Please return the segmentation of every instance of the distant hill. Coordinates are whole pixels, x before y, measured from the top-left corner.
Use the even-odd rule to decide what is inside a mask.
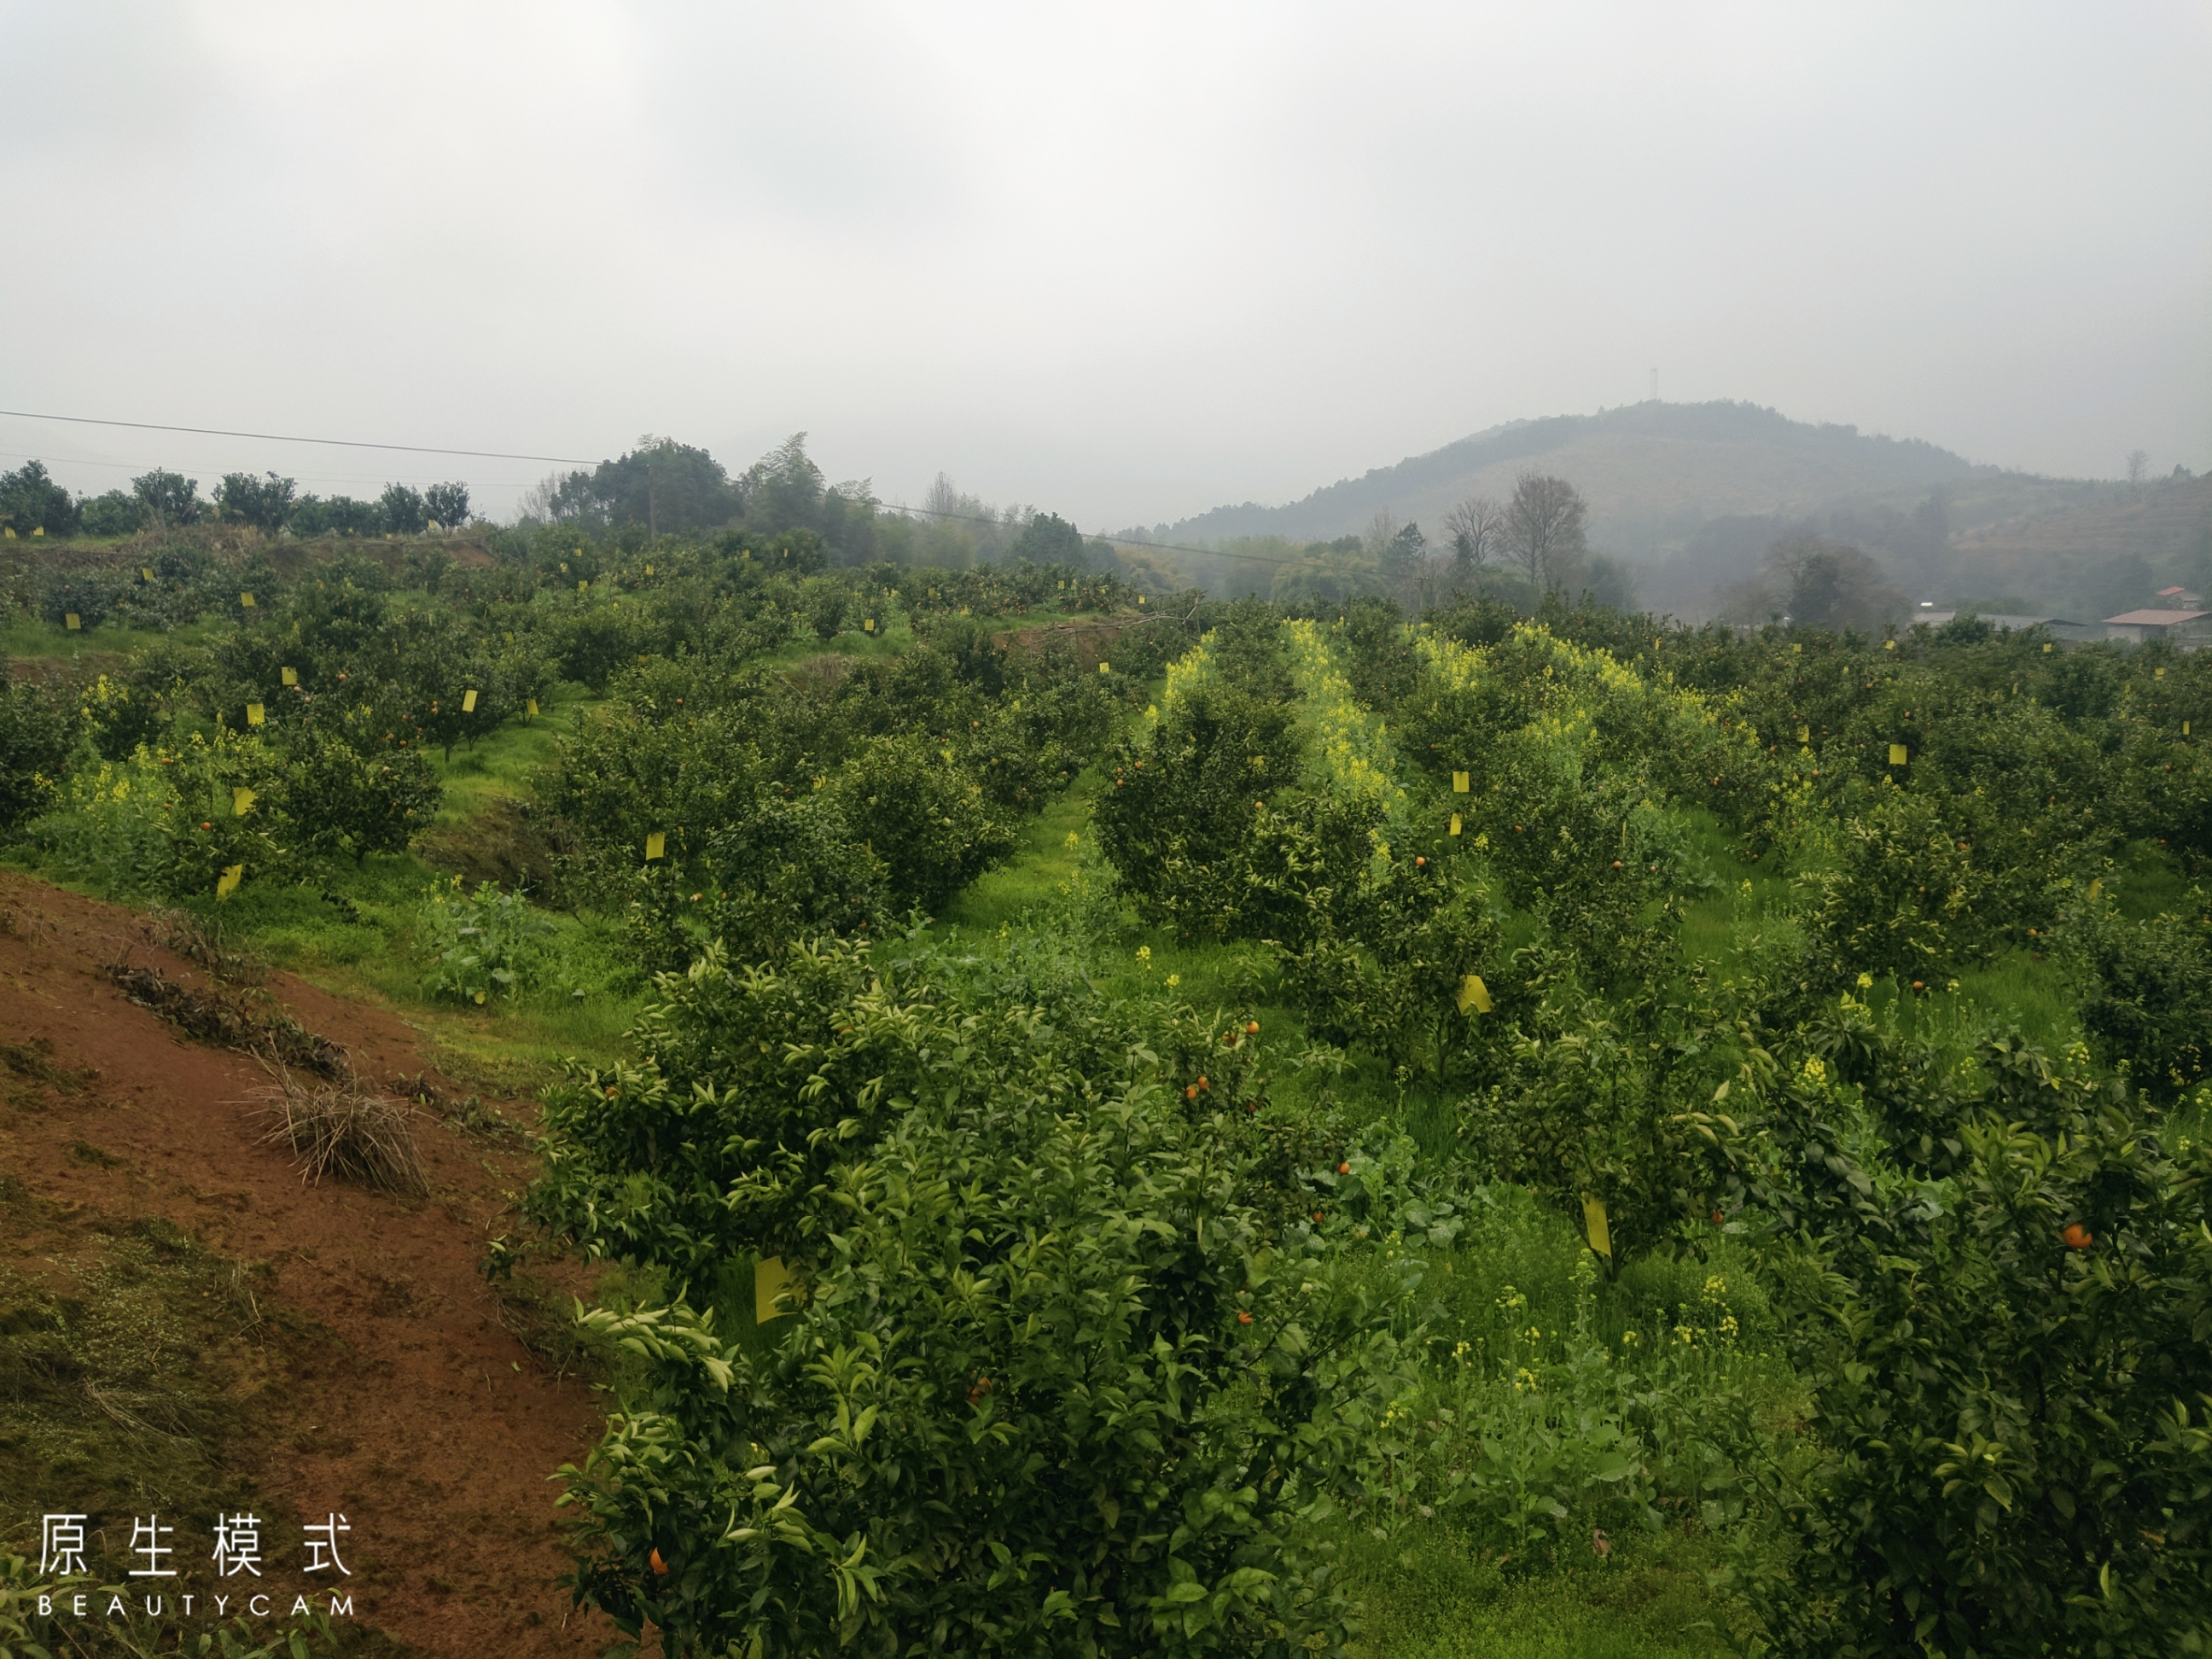
[[[1448,509],[1471,495],[1508,496],[1518,471],[1530,467],[1570,479],[1589,501],[1592,547],[1635,565],[1643,600],[1686,617],[1709,614],[1720,588],[1753,574],[1761,552],[1777,536],[1803,528],[1843,536],[1877,555],[1915,599],[1975,597],[1983,587],[2051,604],[2087,605],[2095,571],[2116,556],[2142,556],[2149,567],[2180,556],[2187,538],[2185,507],[2143,517],[2142,493],[2117,483],[2049,479],[1973,462],[1923,441],[1869,435],[1852,427],[1802,422],[1749,403],[1646,403],[1599,412],[1510,422],[1322,489],[1285,506],[1224,506],[1171,526],[1166,540],[1215,544],[1247,536],[1314,542],[1362,532],[1381,510],[1421,524],[1437,541]],[[2075,514],[2102,553],[2082,552],[2072,542]]]

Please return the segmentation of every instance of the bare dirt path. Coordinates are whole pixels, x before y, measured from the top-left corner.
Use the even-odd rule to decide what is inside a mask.
[[[458,1132],[426,1115],[416,1129],[431,1197],[407,1201],[338,1182],[305,1186],[283,1149],[263,1144],[248,1096],[267,1079],[247,1056],[194,1043],[122,996],[101,969],[125,952],[174,978],[205,982],[191,965],[147,945],[132,913],[0,872],[0,1040],[91,1076],[0,1118],[0,1168],[31,1194],[41,1214],[164,1218],[222,1256],[267,1265],[255,1282],[314,1340],[286,1341],[256,1407],[255,1486],[302,1516],[344,1510],[351,1526],[356,1617],[424,1653],[453,1656],[597,1654],[616,1633],[604,1620],[574,1615],[553,1578],[566,1567],[548,1476],[598,1437],[603,1399],[573,1376],[562,1378],[501,1325],[499,1304],[477,1271],[485,1241],[531,1176],[529,1158],[510,1142]],[[390,1013],[334,999],[286,975],[265,988],[307,1029],[348,1047],[358,1073],[376,1082],[428,1072],[416,1034]],[[35,1237],[0,1232],[0,1261],[27,1279],[52,1267]],[[11,1512],[37,1495],[9,1494]]]

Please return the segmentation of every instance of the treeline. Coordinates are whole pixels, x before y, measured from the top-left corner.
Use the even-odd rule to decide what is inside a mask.
[[[465,483],[447,482],[420,489],[395,482],[373,500],[299,493],[295,481],[273,472],[225,474],[209,499],[201,497],[199,481],[159,467],[133,479],[130,489],[112,489],[98,495],[75,495],[52,478],[43,463],[33,459],[15,471],[0,474],[0,526],[9,537],[128,537],[151,530],[220,523],[296,536],[417,536],[434,529],[457,529],[471,520],[470,491]]]

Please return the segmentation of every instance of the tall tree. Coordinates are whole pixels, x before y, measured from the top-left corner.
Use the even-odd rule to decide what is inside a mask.
[[[1506,516],[1504,506],[1489,496],[1474,496],[1460,502],[1447,514],[1443,523],[1452,549],[1451,579],[1457,586],[1470,587],[1476,584],[1483,569],[1501,553],[1504,538]]]
[[[446,529],[456,528],[467,522],[470,514],[470,492],[466,483],[456,481],[431,485],[423,493],[428,516]]]
[[[295,504],[295,481],[270,471],[259,480],[248,472],[226,474],[215,492],[217,516],[225,520],[249,525],[273,533],[283,526]]]
[[[422,493],[402,483],[388,483],[379,501],[385,530],[391,534],[418,535],[426,531],[429,514]]]
[[[204,507],[198,495],[198,481],[173,471],[156,468],[131,480],[133,491],[151,520],[167,526],[182,526],[198,522]]]
[[[49,534],[66,534],[76,526],[77,507],[68,489],[52,479],[42,462],[32,459],[14,472],[0,473],[0,521],[21,536],[40,529]]]
[[[1794,623],[1807,626],[1873,629],[1899,616],[1905,607],[1904,593],[1887,583],[1882,568],[1864,552],[1847,544],[1815,535],[1802,535],[1775,542],[1765,556],[1770,580],[1779,594],[1787,616]]]
[[[1546,589],[1566,588],[1572,584],[1588,552],[1586,532],[1587,505],[1574,487],[1564,478],[1526,470],[1516,477],[1514,494],[1505,511],[1504,544],[1512,561],[1534,586]]]

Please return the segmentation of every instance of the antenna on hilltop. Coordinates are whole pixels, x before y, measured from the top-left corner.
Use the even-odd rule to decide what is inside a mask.
[[[1654,403],[1658,402],[1658,371],[1655,366],[1650,372],[1650,387],[1649,400]]]

